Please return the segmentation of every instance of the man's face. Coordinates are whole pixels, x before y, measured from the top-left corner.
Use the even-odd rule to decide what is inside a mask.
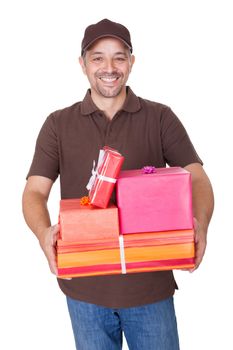
[[[102,97],[109,98],[116,97],[123,91],[129,76],[134,60],[134,56],[131,55],[129,49],[119,40],[111,37],[97,40],[87,51],[84,58],[80,57],[80,63],[85,74],[86,74],[91,86],[92,91]]]

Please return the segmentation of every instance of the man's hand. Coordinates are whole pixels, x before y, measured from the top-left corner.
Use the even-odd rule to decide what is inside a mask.
[[[60,228],[58,224],[56,225],[48,227],[50,228],[45,229],[43,233],[41,233],[40,237],[41,237],[40,241],[40,245],[48,261],[49,266],[52,273],[56,275],[57,275],[57,268],[56,249],[56,244]]]
[[[193,163],[186,166],[185,169],[191,173],[192,177],[192,198],[194,222],[195,240],[195,247],[196,251],[195,262],[195,267],[188,271],[192,272],[198,268],[203,258],[205,252],[207,241],[207,234],[208,226],[212,216],[214,205],[214,199],[212,187],[210,181],[203,168],[200,163]]]
[[[194,231],[195,235],[194,239],[195,243],[195,266],[194,268],[189,270],[191,272],[195,271],[198,268],[202,261],[205,251],[207,243],[207,232],[203,229],[202,229],[200,224],[199,223],[195,217],[194,219]]]

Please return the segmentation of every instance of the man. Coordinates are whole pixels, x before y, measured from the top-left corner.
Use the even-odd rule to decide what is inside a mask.
[[[169,107],[137,97],[126,84],[134,62],[131,39],[128,29],[120,24],[105,19],[86,28],[82,44],[80,64],[90,83],[90,87],[83,101],[51,114],[45,122],[38,137],[35,153],[28,177],[23,197],[23,208],[26,222],[37,237],[46,256],[52,273],[57,274],[55,246],[59,229],[58,225],[51,226],[47,205],[50,190],[56,178],[60,175],[61,191],[61,198],[79,198],[87,194],[85,187],[90,176],[93,159],[97,159],[99,151],[105,144],[120,151],[125,156],[124,169],[137,169],[149,164],[157,167],[172,166],[181,166],[191,172],[193,185],[193,206],[195,222],[196,261],[194,270],[199,267],[205,251],[207,230],[213,209],[213,196],[210,182],[202,167],[202,163],[181,123]],[[70,280],[58,279],[59,286],[66,295],[77,348],[83,350],[107,350],[122,349],[122,330],[124,332],[129,348],[133,350],[142,349],[178,350],[179,346],[177,327],[173,303],[173,296],[176,286],[172,271],[161,271],[135,274],[74,278]]]

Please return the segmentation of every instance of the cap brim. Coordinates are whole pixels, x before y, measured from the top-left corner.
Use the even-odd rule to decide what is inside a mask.
[[[88,44],[87,46],[83,48],[81,53],[83,56],[83,53],[88,50],[93,43],[102,38],[111,37],[115,38],[119,40],[125,44],[130,50],[131,54],[132,52],[132,47],[123,39],[119,36],[110,34],[103,34],[105,35],[101,35],[97,37],[89,43]]]

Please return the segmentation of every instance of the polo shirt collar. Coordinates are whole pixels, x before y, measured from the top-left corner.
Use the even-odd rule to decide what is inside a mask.
[[[127,94],[126,99],[122,108],[122,110],[123,110],[127,112],[134,113],[140,110],[141,109],[141,105],[139,99],[133,92],[130,88],[131,87],[127,86]],[[99,110],[97,106],[94,103],[91,97],[91,92],[89,88],[82,102],[81,103],[81,113],[84,115],[88,115],[95,112]]]

